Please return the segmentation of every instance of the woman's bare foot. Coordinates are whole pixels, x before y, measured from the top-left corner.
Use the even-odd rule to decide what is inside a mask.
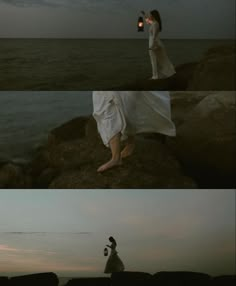
[[[111,160],[101,166],[97,169],[97,172],[101,173],[112,168],[122,165],[122,160],[120,159],[121,160],[117,160],[111,159]]]
[[[130,154],[131,156],[134,150],[135,146],[135,145],[134,143],[130,143],[128,144],[124,147],[124,148],[121,153],[121,158],[125,158],[130,156]]]

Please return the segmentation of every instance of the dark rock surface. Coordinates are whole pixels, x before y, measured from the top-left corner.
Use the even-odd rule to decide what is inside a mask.
[[[198,63],[185,63],[187,64],[183,64],[176,67],[176,74],[169,78],[164,79],[152,80],[146,79],[140,80],[140,79],[133,83],[124,85],[124,86],[113,89],[114,90],[170,90],[168,91],[182,90],[182,91],[187,89],[189,85],[189,83],[193,76]]]
[[[189,112],[179,116],[175,113],[177,124],[177,137],[168,141],[168,144],[176,156],[191,172],[194,172],[196,180],[204,187],[211,187],[215,188],[220,187],[235,187],[236,160],[236,115],[235,92],[209,92],[207,96],[203,97],[195,106],[189,107]],[[195,99],[200,99],[197,92]],[[181,99],[179,97],[179,102],[182,108]]]
[[[0,166],[0,189],[19,189],[30,188],[32,187],[31,180],[30,176],[26,175],[22,167],[17,165],[10,162]]]
[[[177,137],[172,138],[157,134],[141,134],[136,137],[136,147],[133,155],[123,161],[123,165],[108,171],[103,174],[98,174],[96,170],[102,164],[110,159],[110,150],[104,146],[98,133],[96,123],[92,116],[88,117],[78,117],[52,130],[48,136],[48,142],[36,150],[32,159],[29,163],[22,165],[11,162],[1,162],[0,167],[0,188],[40,188],[63,189],[104,189],[108,188],[119,189],[128,189],[187,188],[235,188],[236,159],[236,121],[235,92],[227,91],[209,91],[205,92],[180,91],[171,93],[172,103],[172,117],[177,129]]]
[[[9,286],[9,281],[8,277],[0,277],[0,286]]]
[[[151,285],[152,281],[152,275],[148,273],[138,272],[131,272],[125,271],[127,272],[121,272],[113,273],[111,276],[111,285],[114,286],[129,285],[146,286]]]
[[[233,91],[236,89],[235,85],[236,53],[235,45],[229,45],[227,46],[217,46],[208,50],[200,62],[196,62],[183,64],[176,67],[176,74],[170,78],[155,80],[138,80],[134,83],[128,84],[113,90],[164,90],[175,91],[179,90],[202,91]]]
[[[59,282],[59,280],[56,274],[52,273],[38,273],[40,274],[35,274],[20,276],[10,278],[10,286],[58,286]]]
[[[211,283],[210,285],[213,286],[232,286],[236,284],[236,276],[234,275],[223,275],[225,276],[220,276],[212,278]]]
[[[159,272],[153,275],[153,279],[154,281],[153,286],[163,285],[166,286],[170,286],[174,285],[179,286],[189,286],[187,285],[195,286],[202,285],[200,286],[205,286],[209,285],[211,277],[209,275],[201,273],[189,272],[184,272],[178,271],[180,272]]]
[[[194,272],[180,271],[174,272],[168,271],[162,272],[158,272],[153,275],[148,273],[140,272],[136,272],[127,271],[123,272],[114,273],[109,277],[80,278],[74,278],[70,280],[62,286],[121,286],[125,285],[136,286],[206,286],[231,286],[235,285],[236,277],[235,275],[227,275],[215,277],[212,277],[207,274]],[[10,278],[4,277],[0,277],[0,286],[58,286],[59,280],[56,274],[52,273],[40,273],[38,274],[34,274],[14,277]]]
[[[184,175],[181,167],[177,160],[172,156],[166,147],[158,136],[140,136],[137,138],[135,154],[124,161],[122,166],[99,175],[96,170],[99,166],[110,158],[110,150],[103,145],[97,130],[96,121],[91,117],[86,121],[74,120],[69,123],[58,128],[56,138],[54,129],[50,134],[47,146],[43,147],[29,166],[29,173],[33,174],[35,187],[42,187],[48,184],[48,188],[65,189],[96,188],[94,189],[107,188],[191,188],[197,187],[195,183],[191,178]],[[66,140],[62,134],[67,133],[64,128],[69,128],[74,137],[70,140],[67,136]],[[84,128],[84,132],[80,130]]]
[[[66,286],[110,286],[111,284],[110,278],[76,278],[78,279],[73,279],[69,280],[66,284]]]
[[[211,49],[207,52],[203,59],[198,63],[190,80],[187,89],[196,91],[198,90],[202,91],[213,90],[222,90],[226,91],[232,90],[232,91],[236,90],[235,85],[235,79],[236,73],[235,75],[236,63],[236,57],[235,52],[236,54],[235,46],[220,46]]]

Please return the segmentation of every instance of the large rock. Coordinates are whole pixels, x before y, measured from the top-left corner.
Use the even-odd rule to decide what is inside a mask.
[[[136,140],[136,148],[133,156],[124,160],[123,165],[108,171],[103,174],[97,174],[97,167],[110,159],[110,150],[105,147],[99,142],[93,146],[89,146],[86,141],[82,142],[73,141],[56,147],[52,152],[52,164],[57,167],[61,168],[61,174],[50,184],[49,188],[63,189],[66,188],[72,189],[85,188],[112,188],[116,189],[125,188],[195,188],[196,184],[192,179],[184,175],[181,167],[174,157],[170,155],[166,146],[154,139],[148,139],[140,138]],[[91,144],[97,143],[94,140]]]
[[[160,272],[153,275],[153,286],[174,286],[172,285],[179,286],[208,286],[210,281],[210,276],[206,274],[201,273],[189,272],[183,272],[179,271],[181,272]]]
[[[9,286],[9,281],[8,277],[0,277],[0,286]]]
[[[198,90],[202,91],[211,90],[230,90],[235,91],[235,70],[236,66],[235,61],[236,60],[235,55],[235,46],[233,45],[231,46],[221,46],[210,49],[205,56],[200,62],[197,66],[194,73],[192,78],[190,81],[187,90],[193,90],[197,91]]]
[[[111,155],[110,149],[104,146],[97,130],[97,125],[92,116],[88,118],[78,118],[64,124],[51,131],[46,145],[40,148],[29,165],[27,172],[32,175],[35,188],[77,189],[86,188],[113,188],[117,189],[124,188],[195,188],[196,184],[193,180],[185,175],[179,163],[170,153],[168,147],[163,144],[163,140],[156,135],[141,136],[137,136],[136,148],[134,154],[129,158],[124,161],[122,166],[108,171],[103,174],[98,174],[97,169],[100,165],[109,160]],[[77,130],[82,130],[75,135]],[[65,137],[62,132],[66,133]]]
[[[106,278],[100,277],[102,278],[83,278],[73,279],[69,280],[65,286],[109,286],[111,285],[111,281],[110,278]]]
[[[0,189],[12,189],[20,189],[31,188],[32,186],[31,178],[25,174],[24,173],[23,169],[19,166],[12,163],[7,163],[0,168]]]
[[[235,181],[234,177],[236,169],[236,152],[235,148],[236,144],[236,123],[235,92],[214,92],[206,97],[184,118],[184,122],[177,128],[177,137],[174,139],[169,141],[171,147],[175,154],[183,163],[201,182],[202,187],[235,187]]]
[[[21,276],[13,277],[10,280],[10,286],[58,286],[59,282],[59,280],[56,274],[52,273],[41,273],[39,274],[34,274]]]
[[[189,84],[189,82],[193,76],[194,73],[198,63],[186,63],[176,67],[176,74],[169,78],[154,80],[144,79],[140,79],[135,82],[131,84],[128,84],[118,87],[117,90],[132,90],[130,91],[137,90],[173,90],[171,91],[178,90],[186,90]]]
[[[236,276],[234,275],[224,275],[226,276],[221,276],[215,277],[211,280],[211,284],[209,285],[214,286],[235,286],[236,284]]]
[[[111,285],[114,286],[132,285],[139,286],[147,286],[152,285],[152,275],[147,273],[139,272],[132,272],[124,271],[126,272],[121,272],[113,273],[111,277]]]

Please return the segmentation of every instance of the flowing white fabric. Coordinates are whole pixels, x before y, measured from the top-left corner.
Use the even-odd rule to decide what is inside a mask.
[[[93,106],[94,110],[93,115],[97,123],[98,131],[105,145],[109,147],[109,142],[116,134],[121,133],[121,139],[125,140],[128,136],[132,136],[139,133],[159,133],[171,136],[176,136],[176,131],[175,126],[171,119],[170,95],[168,91],[93,91]]]
[[[159,35],[160,31],[158,22],[154,21],[150,26],[149,33],[149,52],[152,68],[153,77],[156,78],[167,78],[175,74],[175,69],[173,65],[167,55],[164,44],[162,42],[159,37]]]

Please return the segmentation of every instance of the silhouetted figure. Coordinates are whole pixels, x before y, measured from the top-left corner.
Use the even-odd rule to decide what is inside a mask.
[[[171,109],[169,92],[165,91],[93,91],[93,105],[94,109],[93,116],[97,122],[98,130],[105,146],[110,147],[112,155],[111,160],[99,167],[97,172],[103,172],[114,167],[122,165],[122,159],[123,159],[129,156],[133,153],[135,146],[135,134],[142,133],[158,133],[170,136],[176,136],[176,131],[175,126],[171,119]],[[121,141],[124,141],[125,145],[124,149],[121,151]]]
[[[140,11],[145,17],[146,23],[150,25],[149,32],[149,52],[152,68],[152,80],[156,80],[162,78],[166,78],[170,77],[175,74],[175,69],[173,65],[169,59],[166,52],[165,47],[161,40],[160,41],[159,35],[162,30],[162,21],[159,12],[156,10],[152,10],[149,15],[146,15],[144,11]]]
[[[120,272],[124,271],[125,268],[123,263],[121,259],[119,258],[118,253],[116,249],[117,245],[116,241],[113,237],[109,237],[109,241],[111,242],[111,245],[105,245],[110,248],[110,254],[105,267],[104,273],[109,273]]]

